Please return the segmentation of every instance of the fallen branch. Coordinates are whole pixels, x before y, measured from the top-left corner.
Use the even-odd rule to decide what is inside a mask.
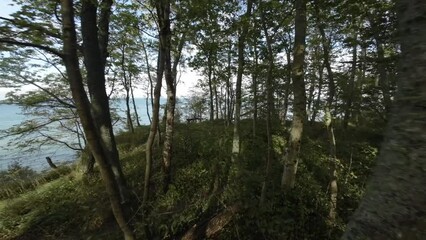
[[[216,214],[215,216],[199,224],[195,224],[192,228],[185,233],[181,239],[184,240],[195,240],[200,239],[213,238],[222,231],[225,227],[241,209],[240,205],[235,204],[235,205],[229,207]]]

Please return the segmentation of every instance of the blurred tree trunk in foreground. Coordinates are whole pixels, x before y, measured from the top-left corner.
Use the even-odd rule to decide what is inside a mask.
[[[426,130],[426,18],[424,14],[426,10],[426,1],[400,0],[398,4],[400,41],[402,53],[400,61],[398,91],[385,138],[374,173],[368,186],[365,196],[350,222],[342,239],[426,239]]]

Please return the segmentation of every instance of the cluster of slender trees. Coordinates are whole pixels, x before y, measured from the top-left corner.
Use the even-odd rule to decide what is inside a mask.
[[[268,187],[268,175],[273,162],[272,135],[277,125],[287,129],[287,120],[291,120],[281,183],[284,192],[291,191],[295,184],[304,126],[323,117],[330,147],[329,168],[330,209],[329,220],[335,221],[338,189],[336,150],[334,127],[338,123],[344,128],[361,125],[363,121],[389,123],[386,139],[373,177],[365,197],[349,226],[343,239],[388,238],[416,239],[425,225],[426,192],[423,187],[426,182],[424,171],[426,155],[425,79],[426,23],[424,15],[426,4],[421,1],[401,0],[395,5],[392,1],[310,1],[306,0],[286,1],[224,1],[169,1],[58,0],[54,1],[15,1],[22,9],[9,17],[0,17],[0,51],[9,53],[8,64],[14,63],[9,56],[16,54],[24,58],[47,53],[50,64],[55,62],[71,95],[60,97],[46,85],[38,87],[50,97],[72,109],[82,127],[87,145],[97,163],[109,197],[115,218],[126,239],[135,239],[128,208],[130,194],[121,166],[114,135],[109,103],[111,82],[119,77],[126,96],[128,127],[133,130],[130,102],[135,85],[133,81],[143,74],[151,84],[148,92],[152,97],[152,107],[150,132],[146,144],[143,205],[149,200],[154,144],[159,133],[160,97],[164,78],[166,91],[165,130],[162,134],[162,153],[163,191],[167,192],[172,179],[174,127],[179,64],[186,63],[200,71],[205,79],[200,79],[200,86],[209,98],[200,104],[208,104],[209,120],[222,119],[233,126],[232,156],[230,164],[240,161],[241,143],[241,119],[252,118],[255,137],[258,121],[265,119],[268,144],[265,179],[263,183],[260,203],[267,201],[265,192]],[[3,73],[4,78],[21,85],[37,83]],[[150,61],[154,52],[156,63],[154,68]],[[395,66],[398,59],[400,64],[398,75]],[[2,70],[10,66],[3,63]]]

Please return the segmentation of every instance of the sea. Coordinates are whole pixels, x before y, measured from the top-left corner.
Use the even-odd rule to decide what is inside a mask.
[[[2,130],[6,130],[14,126],[19,126],[19,124],[26,120],[31,119],[32,115],[23,114],[23,110],[20,105],[12,104],[0,104],[0,171],[6,170],[16,163],[24,167],[28,167],[36,171],[42,171],[49,168],[46,157],[50,157],[54,163],[58,165],[73,162],[78,160],[78,152],[67,147],[63,144],[53,144],[38,146],[41,144],[37,144],[31,147],[30,150],[19,146],[23,142],[12,141],[13,138],[5,136]],[[110,104],[121,120],[114,125],[114,131],[117,133],[125,129],[125,101],[122,99],[114,99]],[[146,99],[142,98],[137,98],[135,100],[140,122],[143,125],[149,125],[149,119],[147,113]],[[148,103],[148,110],[151,115],[151,105]],[[160,103],[164,104],[164,99],[162,99]],[[68,136],[70,134],[64,133],[64,135]],[[57,129],[52,129],[52,131],[57,131]]]

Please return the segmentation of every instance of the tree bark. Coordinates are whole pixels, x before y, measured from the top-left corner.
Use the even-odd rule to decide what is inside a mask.
[[[346,240],[359,239],[399,239],[410,240],[426,238],[426,190],[425,186],[426,180],[426,131],[426,65],[426,19],[424,15],[426,7],[425,1],[400,0],[397,5],[399,21],[399,28],[401,48],[401,54],[399,62],[399,76],[397,88],[397,93],[383,144],[373,174],[367,187],[365,195],[358,208],[352,217],[342,238]]]
[[[100,132],[96,131],[97,127],[91,113],[90,104],[84,88],[82,76],[80,70],[77,52],[77,40],[75,28],[73,4],[73,0],[61,0],[61,6],[63,41],[64,62],[67,73],[72,95],[77,107],[77,111],[81,121],[90,148],[98,164],[110,201],[113,213],[118,224],[123,233],[126,240],[134,240],[133,232],[128,224],[129,220],[126,216],[121,200],[120,191],[105,150],[101,141]]]
[[[306,119],[306,99],[305,90],[304,73],[305,51],[305,43],[307,23],[306,16],[306,0],[296,0],[295,36],[294,47],[294,54],[292,67],[293,89],[294,96],[293,113],[293,119],[290,133],[288,154],[285,161],[281,184],[284,189],[292,189],[295,184],[296,175],[297,171],[299,154],[300,149],[304,123]]]

